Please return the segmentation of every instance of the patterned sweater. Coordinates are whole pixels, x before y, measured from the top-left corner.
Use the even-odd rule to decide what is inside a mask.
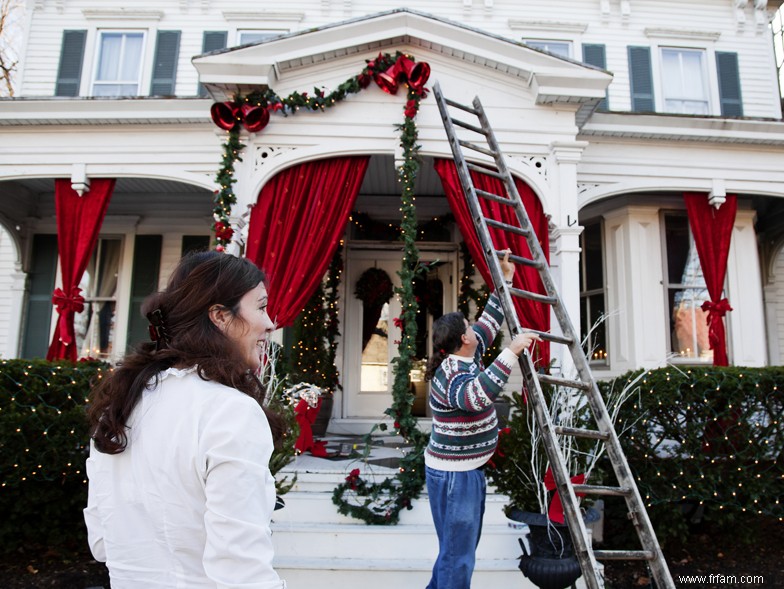
[[[445,471],[465,471],[475,469],[485,464],[494,453],[498,440],[498,422],[493,402],[505,385],[518,358],[506,347],[488,368],[482,367],[481,356],[496,336],[504,317],[499,300],[494,292],[489,298],[482,315],[472,327],[478,336],[479,344],[473,358],[452,354],[444,360],[435,373],[431,382],[429,400],[433,416],[432,432],[425,454],[425,464],[432,468]]]

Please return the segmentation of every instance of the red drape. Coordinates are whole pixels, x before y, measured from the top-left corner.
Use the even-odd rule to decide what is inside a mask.
[[[492,284],[490,273],[460,184],[456,166],[452,160],[436,159],[434,166],[441,179],[448,201],[470,253],[486,283]],[[531,188],[522,180],[515,178],[515,185],[546,257],[549,263],[549,237],[548,222],[541,203]],[[517,297],[513,300],[522,326],[544,331],[550,331],[550,308],[546,305]],[[509,248],[514,254],[531,259],[531,254],[524,237],[490,227],[490,231],[493,242],[499,250]],[[536,269],[525,266],[518,266],[514,276],[513,287],[545,295],[545,289]],[[517,220],[513,208],[480,197],[482,209],[486,217],[517,226]],[[472,179],[476,188],[487,192],[506,196],[506,191],[501,180],[491,176],[471,171]],[[541,366],[549,366],[549,342],[542,342],[537,345],[537,358]]]
[[[47,360],[65,359],[75,361],[77,357],[74,328],[74,314],[83,310],[84,301],[78,286],[94,249],[115,183],[115,179],[92,179],[90,190],[81,197],[72,189],[70,180],[58,179],[55,183],[55,198],[59,256],[62,276],[62,288],[55,289],[52,300],[57,309],[59,316],[54,335],[47,354]]]
[[[709,340],[713,354],[713,364],[717,366],[727,366],[726,337],[723,319],[727,311],[732,310],[727,299],[721,297],[726,274],[728,254],[737,207],[737,199],[735,195],[727,195],[725,202],[718,210],[709,203],[707,195],[702,193],[683,193],[690,225],[709,295],[711,300],[703,303],[702,309],[708,312]]]
[[[251,213],[246,256],[268,274],[269,314],[279,327],[290,325],[306,304],[325,272],[339,243],[367,168],[369,156],[337,158],[307,162],[282,171],[273,178],[262,188],[258,200]]]

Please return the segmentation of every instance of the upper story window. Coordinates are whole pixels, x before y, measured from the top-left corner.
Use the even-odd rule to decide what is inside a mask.
[[[243,45],[252,43],[256,43],[287,33],[287,30],[263,29],[265,30],[237,30],[237,45]]]
[[[561,57],[570,58],[572,57],[572,44],[568,41],[545,40],[537,39],[524,39],[523,42],[527,45],[534,48],[546,51]]]
[[[662,95],[666,112],[685,114],[710,114],[710,105],[707,80],[706,57],[704,50],[664,47],[661,51],[661,61]]]
[[[143,32],[100,31],[99,36],[98,49],[92,93],[95,96],[135,96],[140,94],[142,64],[145,36]]]
[[[601,222],[586,223],[580,238],[581,254],[580,265],[580,331],[586,353],[592,364],[607,364],[606,302],[605,284],[603,236]]]
[[[701,309],[703,302],[710,300],[695,243],[690,231],[688,217],[684,214],[669,213],[664,215],[664,260],[665,292],[667,299],[670,322],[670,352],[674,360],[686,360],[692,363],[697,362],[712,363],[713,355],[708,339],[707,313]]]

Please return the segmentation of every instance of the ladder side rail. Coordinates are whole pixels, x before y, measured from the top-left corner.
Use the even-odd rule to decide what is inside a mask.
[[[581,380],[592,385],[587,397],[595,421],[599,430],[609,432],[610,436],[606,444],[606,450],[618,481],[621,485],[630,489],[631,493],[624,498],[636,529],[643,548],[656,552],[658,557],[650,562],[651,571],[659,586],[668,588],[675,587],[651,523],[635,480],[632,474],[602,397],[599,391],[569,316],[560,300],[560,296],[549,271],[546,267],[541,267],[538,272],[548,294],[558,298],[558,303],[552,307],[564,336],[572,340],[567,346]],[[544,258],[541,245],[535,237],[531,224],[511,175],[481,103],[476,97],[473,104],[482,127],[487,130],[487,140],[495,154],[497,168],[507,179],[506,186],[516,204],[515,208],[521,227],[531,228],[531,233],[526,239],[535,260]],[[556,483],[561,486],[556,476]]]

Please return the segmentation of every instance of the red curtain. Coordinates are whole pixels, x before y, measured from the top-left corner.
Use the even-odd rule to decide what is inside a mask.
[[[367,168],[369,156],[336,158],[303,163],[280,172],[262,188],[257,203],[251,211],[246,256],[268,274],[269,315],[281,327],[290,325],[303,308],[321,280],[339,243]]]
[[[702,309],[708,312],[709,340],[713,354],[713,364],[717,366],[727,366],[726,337],[723,319],[727,311],[732,310],[727,299],[721,297],[726,274],[728,254],[737,207],[737,199],[735,195],[727,195],[725,201],[718,210],[710,204],[707,195],[702,193],[683,193],[690,225],[709,295],[711,300],[703,303]]]
[[[456,166],[452,160],[436,159],[434,166],[441,179],[447,199],[472,257],[486,284],[492,284],[490,273],[460,184]],[[539,199],[528,185],[520,179],[515,178],[516,187],[544,253],[549,263],[549,237],[548,222]],[[544,331],[550,331],[550,309],[548,305],[516,297],[514,303],[522,326]],[[508,248],[515,254],[530,259],[531,254],[524,237],[490,227],[491,237],[498,250]],[[517,266],[512,286],[532,292],[546,294],[537,270],[526,266]],[[518,225],[513,208],[487,199],[479,198],[485,216],[514,226]],[[471,171],[472,180],[476,188],[487,192],[505,196],[506,192],[502,180],[482,173]],[[549,342],[542,342],[537,345],[536,357],[542,367],[549,366]]]
[[[52,299],[59,316],[54,335],[47,354],[47,360],[63,359],[75,361],[77,357],[74,328],[74,315],[84,309],[84,300],[78,286],[97,242],[100,230],[115,184],[115,179],[95,179],[91,181],[90,190],[81,197],[72,189],[70,180],[58,179],[55,183],[55,198],[59,256],[62,276],[62,288],[55,289]]]

